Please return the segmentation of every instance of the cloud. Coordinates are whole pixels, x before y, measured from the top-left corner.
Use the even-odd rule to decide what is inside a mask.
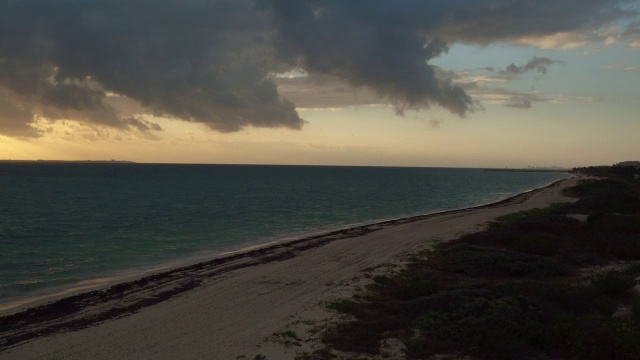
[[[277,31],[275,41],[279,61],[294,67],[302,67],[309,73],[336,77],[346,81],[350,86],[370,88],[379,96],[396,105],[399,110],[421,108],[439,105],[463,117],[473,107],[473,101],[462,89],[445,80],[438,79],[433,68],[427,61],[447,51],[447,44],[437,37],[429,38],[422,31],[432,27],[438,20],[436,11],[429,15],[428,10],[437,8],[439,3],[408,1],[395,2],[383,1],[356,2],[352,1],[334,1],[275,0],[261,2],[274,16]]]
[[[470,94],[485,104],[496,105],[501,105],[514,108],[523,109],[530,109],[533,105],[533,103],[544,102],[552,102],[553,96],[547,95],[537,92],[521,92],[502,87],[499,88],[479,86],[469,90]]]
[[[512,41],[517,44],[537,47],[543,49],[552,49],[569,50],[583,47],[587,45],[588,43],[596,41],[603,41],[602,36],[594,36],[594,33],[589,34],[577,31],[573,32],[561,32],[543,36],[526,36]]]
[[[132,132],[159,132],[159,125],[139,120],[141,114],[151,114],[200,123],[221,132],[237,131],[249,126],[300,129],[304,124],[295,106],[313,106],[313,99],[293,92],[309,84],[275,78],[274,74],[298,69],[313,76],[330,78],[333,85],[315,83],[321,91],[327,91],[324,103],[340,103],[337,94],[342,86],[349,95],[341,103],[361,104],[376,101],[394,105],[399,111],[440,106],[462,117],[474,110],[477,104],[465,89],[450,78],[438,76],[438,71],[429,61],[447,52],[449,45],[457,42],[487,45],[498,42],[538,41],[566,34],[591,34],[606,25],[635,14],[628,6],[630,0],[479,1],[473,0],[372,0],[368,1],[330,0],[147,0],[68,0],[61,2],[46,0],[0,1],[0,87],[5,95],[0,106],[0,133],[16,136],[38,136],[41,132],[35,125],[39,117],[55,121],[71,119],[88,124]],[[623,36],[632,41],[637,27],[630,26]],[[550,65],[541,63],[528,71],[540,71]]]
[[[456,83],[464,89],[471,96],[482,104],[499,105],[525,110],[533,107],[535,103],[572,104],[576,103],[583,104],[592,104],[601,100],[600,98],[575,96],[567,96],[559,94],[547,94],[536,91],[524,92],[517,91],[506,87],[506,82],[510,80],[505,76],[498,76],[500,77],[481,75],[473,75],[467,72],[457,73],[447,72]],[[492,68],[493,71],[501,71],[495,68]]]
[[[504,68],[494,67],[484,67],[477,69],[482,71],[492,73],[489,75],[476,75],[469,72],[460,72],[458,73],[437,68],[438,77],[448,77],[468,92],[473,95],[475,90],[481,89],[485,89],[497,86],[503,87],[508,86],[508,82],[515,80],[520,75],[530,72],[535,72],[546,75],[549,67],[554,64],[564,64],[564,61],[550,59],[545,57],[532,57],[526,64],[518,66],[513,63]],[[525,108],[530,108],[529,104],[514,100],[513,104],[520,104],[516,107]]]
[[[625,30],[625,31],[620,34],[620,38],[628,42],[631,47],[636,48],[640,48],[640,21],[634,21],[629,24]]]
[[[488,45],[497,41],[510,41],[527,43],[532,45],[536,39],[546,39],[548,46],[558,47],[561,41],[571,47],[578,45],[582,40],[576,41],[575,37],[586,40],[593,31],[598,29],[617,20],[628,18],[637,15],[636,10],[626,5],[634,4],[634,0],[618,0],[614,1],[602,0],[583,1],[579,0],[564,0],[558,1],[544,0],[542,1],[499,1],[491,2],[469,1],[450,1],[452,10],[448,21],[443,27],[441,32],[445,40]]]
[[[499,71],[499,73],[508,77],[512,77],[532,71],[535,71],[541,74],[547,74],[549,65],[550,66],[553,64],[564,64],[564,61],[554,60],[544,57],[534,57],[524,65],[518,66],[513,63],[506,67],[506,69]]]
[[[394,1],[375,0],[366,2],[302,0],[262,0],[261,5],[273,12],[277,27],[275,42],[279,59],[293,67],[300,67],[311,73],[337,77],[356,87],[365,87],[373,90],[376,94],[403,109],[427,108],[432,105],[442,106],[461,116],[474,109],[475,103],[460,86],[436,76],[436,70],[428,61],[448,51],[448,43],[456,42],[473,43],[485,45],[501,41],[514,41],[527,36],[534,37],[551,36],[557,33],[597,28],[614,20],[635,14],[619,5],[629,1],[610,1],[598,0],[585,3],[577,0],[528,2],[516,1],[487,2],[467,1]],[[544,72],[549,64],[542,59],[530,69]]]
[[[9,91],[0,87],[0,134],[14,137],[27,138],[37,137],[40,136],[40,132],[32,125],[33,119],[33,113],[28,103],[21,103],[16,99],[12,97]]]
[[[513,96],[506,101],[505,106],[510,107],[516,108],[525,109],[531,108],[531,100],[523,96]]]
[[[297,108],[338,108],[350,106],[371,105],[385,103],[374,92],[365,88],[355,88],[336,77],[325,75],[310,75],[312,76],[279,77],[274,80],[278,87],[279,93],[285,98],[296,104]]]
[[[587,30],[580,30],[558,33],[546,36],[523,37],[515,40],[514,43],[522,45],[534,46],[544,49],[555,49],[568,50],[583,47],[591,43],[600,43],[606,46],[623,43],[633,48],[640,48],[640,21],[632,21],[624,26],[612,26]],[[591,54],[593,50],[586,50],[585,55]]]
[[[142,123],[122,114],[105,99],[108,91],[137,101],[150,113],[201,123],[220,131],[236,131],[246,126],[283,127],[299,129],[303,124],[292,103],[279,97],[276,86],[269,77],[268,48],[263,45],[270,28],[264,15],[254,9],[253,2],[244,0],[224,1],[188,0],[177,2],[167,0],[130,2],[122,0],[100,1],[71,0],[60,3],[38,0],[28,0],[2,5],[0,21],[0,84],[10,90],[14,98],[32,104],[33,115],[56,119],[70,118],[104,126],[141,131],[157,130],[158,126]]]
[[[429,119],[428,122],[429,127],[433,128],[434,129],[438,129],[441,127],[442,121],[441,119],[433,118],[431,119]]]
[[[619,64],[608,64],[604,66],[607,69],[621,69],[625,71],[636,72],[640,71],[640,66],[632,66],[634,65],[627,66]]]

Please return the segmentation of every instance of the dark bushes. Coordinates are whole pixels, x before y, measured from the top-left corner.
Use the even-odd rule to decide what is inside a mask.
[[[640,265],[620,267],[621,261],[640,261],[640,184],[621,177],[599,181],[583,181],[567,193],[580,198],[577,202],[506,216],[493,223],[488,229],[439,246],[433,252],[416,255],[408,266],[396,275],[375,277],[369,293],[357,301],[343,300],[329,306],[334,309],[353,316],[352,320],[337,325],[326,333],[324,340],[336,349],[376,354],[380,340],[389,337],[400,338],[406,345],[408,358],[423,359],[439,353],[470,354],[477,358],[520,359],[560,358],[565,359],[640,359],[640,299],[634,297],[632,290],[640,273]],[[590,276],[581,275],[586,266],[618,265],[617,270],[603,271],[606,267]],[[589,214],[588,222],[579,222],[566,214]],[[625,316],[614,316],[622,307],[630,309]]]

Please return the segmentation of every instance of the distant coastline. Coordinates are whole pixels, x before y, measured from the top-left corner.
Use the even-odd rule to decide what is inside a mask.
[[[567,173],[571,171],[570,169],[548,168],[550,169],[538,168],[486,168],[488,169],[484,169],[484,171],[507,172],[546,172],[563,173]]]
[[[0,163],[134,163],[136,162],[125,160],[68,160],[44,160],[40,159],[36,160],[20,160],[4,159],[0,159]]]

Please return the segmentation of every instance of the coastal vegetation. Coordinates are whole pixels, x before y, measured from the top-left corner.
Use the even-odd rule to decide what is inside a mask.
[[[640,298],[635,288],[640,272],[640,184],[636,168],[616,166],[576,169],[581,175],[592,175],[565,192],[576,201],[501,217],[483,231],[467,235],[415,255],[407,266],[400,271],[383,276],[374,276],[366,294],[332,302],[328,307],[347,316],[326,331],[322,339],[328,347],[356,356],[381,354],[380,343],[388,339],[399,339],[408,359],[429,359],[436,355],[469,356],[474,359],[640,359]]]

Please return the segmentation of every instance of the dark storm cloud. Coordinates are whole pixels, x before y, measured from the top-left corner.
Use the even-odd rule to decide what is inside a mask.
[[[430,60],[446,52],[449,44],[456,42],[487,44],[524,37],[550,35],[560,31],[588,30],[632,14],[625,7],[631,0],[507,0],[487,1],[465,0],[378,0],[360,1],[338,0],[81,0],[0,0],[0,86],[7,95],[0,105],[0,133],[38,136],[32,121],[41,115],[51,120],[68,118],[127,130],[148,131],[160,129],[157,125],[121,112],[106,95],[112,93],[134,100],[151,113],[205,124],[218,131],[237,131],[247,126],[301,128],[304,123],[295,110],[295,105],[280,95],[272,74],[300,67],[309,74],[334,77],[352,86],[371,90],[384,101],[395,105],[399,110],[427,108],[436,104],[464,117],[476,104],[464,89],[448,78],[439,77]],[[542,62],[529,70],[544,71],[549,65]]]
[[[264,45],[269,29],[265,17],[254,10],[251,1],[207,1],[197,0],[175,1],[71,0],[60,2],[30,0],[26,1],[4,1],[0,7],[0,83],[11,90],[17,98],[34,104],[33,115],[44,115],[55,119],[68,117],[119,128],[131,128],[143,131],[157,129],[157,125],[142,123],[122,116],[105,101],[107,90],[136,100],[153,113],[202,123],[221,131],[236,131],[247,125],[299,128],[303,125],[293,104],[279,97],[276,86],[269,78],[268,54],[271,50]]]
[[[430,38],[428,34],[438,29],[442,22],[442,9],[448,7],[444,1],[360,1],[268,0],[261,3],[273,12],[278,31],[275,41],[280,61],[302,67],[310,73],[329,75],[343,79],[353,86],[368,87],[400,108],[423,108],[435,104],[442,106],[462,116],[474,105],[471,98],[460,88],[447,81],[436,78],[434,69],[426,62],[447,51],[447,44],[437,37]]]

